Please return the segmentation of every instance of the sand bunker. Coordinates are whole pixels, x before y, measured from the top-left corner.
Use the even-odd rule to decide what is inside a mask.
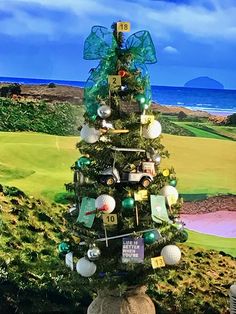
[[[185,222],[187,229],[193,230],[198,232],[230,238],[236,238],[236,211],[218,211],[216,212],[201,214],[192,215],[192,214],[181,214],[181,220]]]

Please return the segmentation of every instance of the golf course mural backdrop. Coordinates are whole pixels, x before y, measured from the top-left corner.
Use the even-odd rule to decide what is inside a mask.
[[[169,45],[164,48],[156,46],[156,38],[144,24],[140,31],[137,23],[120,17],[116,19],[113,11],[113,20],[101,27],[91,22],[85,34],[79,38],[83,77],[56,77],[36,75],[23,78],[18,74],[0,78],[0,313],[105,313],[101,303],[110,308],[110,313],[127,299],[135,303],[142,312],[157,313],[214,313],[219,314],[236,313],[232,299],[230,305],[229,288],[236,284],[236,107],[236,91],[210,79],[190,80],[185,84],[172,86],[156,84],[153,68],[158,66],[164,51],[170,55],[167,59],[170,63],[176,62],[179,52]],[[152,215],[154,206],[166,209],[159,218]],[[207,104],[217,98],[215,108],[197,106],[201,102]],[[117,225],[105,223],[106,215],[118,220]],[[172,187],[178,194],[170,195],[164,191],[165,187]],[[125,251],[131,243],[136,251],[130,255]],[[228,107],[221,107],[219,99],[227,99]],[[170,245],[173,251],[164,252]],[[133,1],[119,1],[122,5]],[[129,179],[135,175],[139,175],[139,179]],[[142,297],[142,303],[136,300]],[[177,7],[179,3],[170,4]]]

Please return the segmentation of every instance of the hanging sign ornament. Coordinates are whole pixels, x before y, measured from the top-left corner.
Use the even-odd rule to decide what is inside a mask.
[[[100,60],[100,62],[96,69],[92,71],[85,85],[84,92],[84,101],[88,117],[92,117],[97,116],[97,111],[99,107],[99,103],[97,102],[97,98],[104,90],[104,86],[107,86],[107,92],[108,94],[107,78],[110,73],[116,73],[116,66],[117,60],[116,49],[118,48],[118,44],[114,36],[112,31],[105,27],[101,26],[93,26],[90,34],[85,41],[84,48],[84,59],[89,60]],[[146,68],[146,63],[155,63],[156,59],[155,48],[150,35],[149,31],[140,31],[133,34],[128,37],[122,50],[124,54],[132,55],[132,61],[130,65],[129,71],[134,72],[138,69],[140,70],[140,77],[145,84],[144,94],[147,105],[151,99],[151,87],[148,72]]]

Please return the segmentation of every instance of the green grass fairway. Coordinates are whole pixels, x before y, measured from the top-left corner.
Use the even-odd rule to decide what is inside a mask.
[[[161,168],[173,166],[179,179],[177,188],[180,193],[189,194],[204,194],[215,195],[221,193],[229,193],[236,194],[236,142],[230,141],[204,138],[186,137],[163,134],[163,143],[170,153],[170,158],[162,161]]]
[[[0,132],[0,143],[1,147],[0,154],[0,183],[8,185],[16,186],[28,194],[53,200],[55,194],[64,190],[64,183],[71,181],[72,175],[70,168],[80,153],[74,148],[78,138],[74,137],[65,137],[55,136],[37,133],[14,133]]]
[[[174,123],[192,132],[195,136],[199,137],[210,138],[218,139],[229,140],[229,138],[222,136],[213,132],[207,131],[200,128],[196,127],[189,122],[179,122],[175,121]],[[213,131],[217,132],[217,129],[213,130]]]
[[[0,132],[0,183],[18,187],[28,194],[38,197],[42,197],[52,201],[57,193],[65,191],[64,187],[64,183],[71,182],[72,174],[70,167],[79,156],[79,152],[75,149],[75,145],[78,140],[78,137],[69,137],[55,136],[36,133],[12,133]],[[193,194],[201,194],[236,193],[236,186],[235,182],[236,172],[235,162],[236,150],[236,143],[232,141],[167,135],[163,135],[163,143],[171,154],[171,158],[162,161],[161,168],[174,166],[178,176],[179,180],[177,188],[180,193]],[[230,253],[236,255],[236,239],[227,239],[199,234],[191,231],[189,239],[189,245],[208,247],[226,251]]]
[[[187,244],[194,247],[213,249],[219,251],[224,251],[224,252],[233,256],[236,257],[236,238],[226,238],[200,233],[193,231],[188,230],[189,238],[187,242],[185,243]]]
[[[64,183],[71,182],[72,174],[70,167],[78,157],[79,153],[75,147],[78,137],[66,137],[49,135],[37,133],[14,133],[0,132],[0,182],[4,184],[16,186],[28,193],[38,196],[43,196],[52,200],[55,194],[63,191],[64,187]],[[171,154],[170,159],[163,160],[161,164],[161,168],[174,166],[179,180],[177,187],[180,193],[187,194],[201,194],[236,193],[236,186],[235,182],[236,174],[235,158],[236,154],[236,143],[232,141],[178,136],[164,134],[163,137],[163,143]]]

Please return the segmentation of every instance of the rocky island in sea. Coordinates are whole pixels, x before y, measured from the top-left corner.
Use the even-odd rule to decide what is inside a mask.
[[[203,77],[198,77],[188,81],[184,84],[184,87],[197,88],[218,89],[224,89],[224,88],[223,84],[216,80],[208,77],[206,76],[201,76]]]

